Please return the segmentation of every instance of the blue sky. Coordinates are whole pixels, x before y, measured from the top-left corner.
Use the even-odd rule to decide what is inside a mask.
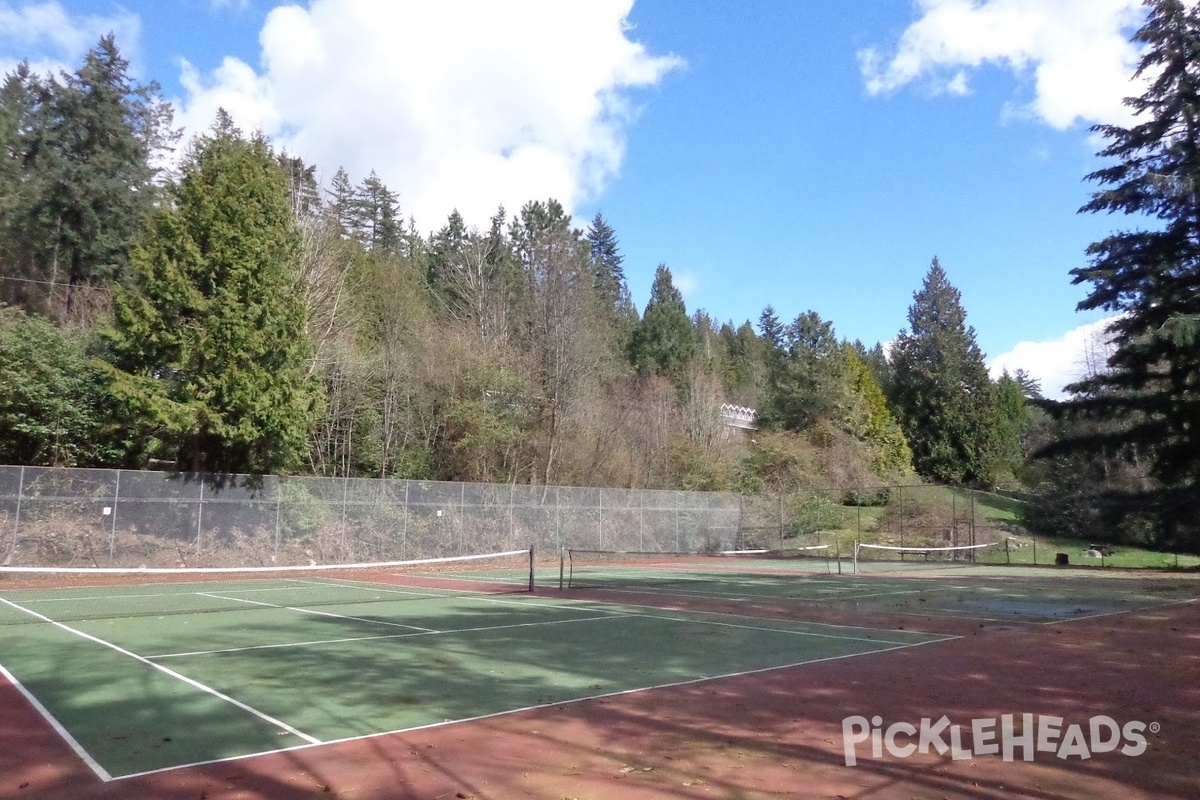
[[[657,263],[668,264],[689,305],[720,320],[753,321],[768,303],[787,321],[810,308],[832,323],[840,336],[870,344],[894,338],[935,254],[956,286],[989,362],[1030,370],[1051,394],[1079,368],[1082,344],[1103,315],[1075,313],[1087,287],[1071,286],[1068,270],[1085,264],[1085,247],[1128,221],[1076,214],[1093,189],[1083,177],[1100,165],[1090,123],[1128,123],[1119,98],[1139,92],[1129,78],[1137,54],[1126,40],[1141,19],[1138,0],[613,0],[496,0],[431,3],[414,0],[312,0],[289,6],[264,0],[157,0],[30,2],[0,0],[0,64],[7,70],[17,59],[72,66],[101,33],[112,29],[142,80],[157,79],[191,132],[206,126],[219,105],[318,167],[325,178],[344,165],[356,181],[376,169],[425,232],[440,226],[453,206],[480,226],[501,201],[512,211],[526,200],[554,196],[569,206],[581,227],[600,209],[617,231],[634,300],[644,306]]]

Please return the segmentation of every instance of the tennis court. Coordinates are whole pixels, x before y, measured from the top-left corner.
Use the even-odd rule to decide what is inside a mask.
[[[1127,637],[1174,627],[1193,617],[1200,581],[908,560],[855,565],[814,549],[802,553],[688,554],[571,551],[537,564],[531,551],[372,565],[248,570],[0,570],[0,691],[13,686],[31,711],[8,727],[0,719],[1,773],[7,760],[24,786],[58,787],[39,796],[0,783],[0,796],[115,797],[161,790],[163,778],[213,797],[300,797],[271,776],[322,765],[324,787],[355,786],[365,772],[426,764],[430,757],[411,743],[418,734],[447,753],[436,780],[387,793],[377,779],[371,796],[436,797],[430,786],[458,785],[458,772],[506,768],[498,784],[568,765],[559,782],[527,794],[557,798],[575,780],[580,748],[619,754],[620,771],[578,797],[634,796],[613,782],[673,768],[664,735],[685,751],[702,746],[708,766],[731,760],[720,742],[743,741],[748,752],[773,753],[771,741],[805,742],[814,776],[828,768],[827,751],[838,751],[839,719],[850,713],[937,715],[970,697],[984,710],[1028,691],[1028,683],[1004,685],[1024,667],[1042,687],[1081,669],[1089,681],[1128,682]],[[96,784],[85,791],[81,775],[47,783],[30,746],[51,737],[63,744]],[[710,777],[681,776],[672,796],[702,798]],[[550,749],[553,754],[522,768],[506,760],[509,751]],[[1160,665],[1186,664],[1187,648],[1176,651],[1154,640]],[[369,743],[353,772],[337,754]],[[1016,662],[994,657],[991,649],[1004,642],[1022,653]],[[243,796],[243,772],[254,773],[266,788]],[[511,796],[512,787],[498,792],[457,792],[460,797]],[[631,767],[659,751],[666,753],[654,767]],[[767,770],[762,779],[781,787],[790,778]],[[1149,698],[1158,701],[1171,684],[1149,685]],[[1078,710],[1080,689],[1061,694]],[[1088,796],[1104,796],[1108,788],[1091,784]],[[1008,662],[990,681],[980,677]]]
[[[266,573],[256,578],[218,579],[221,574],[169,576],[179,582],[154,582],[156,575],[113,575],[109,584],[0,590],[0,660],[10,680],[19,685],[99,776],[106,780],[186,765],[371,736],[623,692],[937,642],[944,636],[698,612],[664,612],[645,607],[569,599],[528,592],[529,567],[462,569],[491,563],[490,559],[438,565],[439,573],[400,572],[400,565],[354,570]]]
[[[760,557],[754,554],[728,557],[642,553],[608,553],[586,550],[566,551],[562,585],[571,589],[645,596],[662,595],[738,603],[784,602],[860,616],[864,623],[876,618],[882,626],[886,615],[913,613],[927,620],[941,618],[973,621],[1045,624],[1156,607],[1197,597],[1195,582],[1146,579],[1107,580],[1091,572],[1044,570],[962,561],[925,560],[875,560],[843,563],[827,558],[823,548],[810,548],[799,555]]]

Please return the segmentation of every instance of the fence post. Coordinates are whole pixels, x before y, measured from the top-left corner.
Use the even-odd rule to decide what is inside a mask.
[[[460,483],[460,497],[459,520],[460,546],[459,555],[468,555],[466,550],[465,543],[464,521],[465,517],[465,483]]]
[[[402,529],[401,559],[407,558],[407,528],[409,513],[409,493],[411,480],[404,478],[405,487]]]
[[[644,545],[644,505],[645,495],[640,490],[637,494],[638,499],[639,525],[639,535],[638,550],[643,551],[646,549]]]
[[[11,543],[9,556],[6,558],[6,562],[10,562],[16,555],[17,546],[19,538],[20,518],[23,496],[25,470],[25,466],[20,466],[19,481]]]
[[[345,561],[345,545],[346,523],[348,499],[348,473],[343,475],[343,496],[340,535],[340,547],[341,551],[340,556],[341,560]]]
[[[732,549],[747,549],[744,533],[744,493],[739,491],[738,496],[739,505],[738,510],[737,529],[735,535],[735,547]]]
[[[117,469],[116,474],[113,503],[111,514],[110,539],[110,563],[115,559],[115,537],[116,519],[118,511],[121,470]]]
[[[855,552],[856,552],[861,541],[862,527],[862,512],[861,497],[856,508],[857,510],[857,518],[855,540]]]
[[[681,509],[679,506],[679,494],[674,495],[676,499],[675,518],[675,552],[682,552],[682,548],[680,538],[680,523]]]
[[[780,489],[778,506],[779,526],[779,542],[780,550],[784,550],[784,512],[783,508],[784,504],[783,499],[783,490]]]
[[[904,517],[903,494],[903,485],[898,488],[899,516],[899,545],[902,549],[904,545]],[[900,552],[900,560],[904,560],[905,555],[903,551]]]
[[[198,477],[200,484],[199,498],[197,516],[197,533],[195,550],[198,558],[200,554],[202,527],[202,521],[204,506],[204,488],[205,482],[203,473],[199,473]]]
[[[281,510],[282,500],[283,478],[281,477],[276,479],[275,483],[276,503],[275,528],[275,539],[273,563],[277,563],[278,559],[278,554],[281,536]]]

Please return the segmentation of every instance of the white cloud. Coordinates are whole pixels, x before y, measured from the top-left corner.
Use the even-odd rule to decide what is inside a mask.
[[[672,277],[672,282],[679,291],[682,296],[686,297],[693,296],[700,287],[700,280],[699,276],[691,272],[673,272]]]
[[[1141,92],[1130,80],[1138,59],[1138,51],[1127,39],[1143,18],[1142,0],[917,0],[920,18],[906,29],[893,51],[887,54],[875,47],[859,51],[860,67],[870,95],[886,94],[918,81],[936,91],[959,95],[967,93],[970,73],[986,65],[1001,66],[1032,82],[1033,99],[1014,104],[1015,114],[1035,117],[1057,129],[1066,129],[1078,121],[1124,124],[1132,118],[1122,99]]]
[[[1043,395],[1052,399],[1064,399],[1063,387],[1080,379],[1102,365],[1106,357],[1106,329],[1117,317],[1109,317],[1071,329],[1058,339],[1038,342],[1021,341],[1009,352],[994,357],[989,364],[989,371],[993,378],[998,378],[1005,369],[1011,374],[1021,368],[1040,382]]]
[[[636,114],[627,90],[653,85],[682,62],[673,57],[653,56],[631,38],[627,18],[633,0],[578,3],[555,0],[523,0],[435,3],[420,0],[313,0],[306,6],[279,6],[270,12],[260,33],[261,61],[258,69],[232,57],[207,76],[184,64],[183,84],[187,94],[178,117],[192,135],[208,128],[218,107],[225,107],[241,127],[264,130],[277,144],[319,166],[326,178],[340,165],[357,181],[373,169],[400,197],[404,215],[414,214],[423,231],[438,227],[455,206],[471,222],[483,225],[501,202],[512,212],[528,200],[555,197],[569,209],[598,193],[616,173],[624,156],[624,132]]]
[[[123,56],[128,59],[136,52],[141,28],[139,16],[126,12],[116,13],[110,16],[81,14],[72,16],[59,2],[29,3],[18,5],[0,1],[0,71],[7,75],[23,60],[28,60],[32,69],[43,74],[56,74],[61,71],[71,72],[78,68],[84,54],[108,33],[113,33]]]

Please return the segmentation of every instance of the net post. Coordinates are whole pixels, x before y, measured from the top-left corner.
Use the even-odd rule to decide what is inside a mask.
[[[974,489],[972,489],[971,494],[971,544],[972,546],[976,545],[976,540],[974,540]],[[972,556],[971,560],[974,561],[974,552],[972,551]]]
[[[532,544],[529,549],[529,576],[528,587],[530,592],[535,591],[535,549]]]
[[[858,563],[859,549],[862,543],[856,541],[854,550],[852,566],[852,574],[858,574],[858,569],[857,567]]]
[[[837,564],[837,574],[840,575],[842,574],[842,566],[840,554],[840,538],[835,538],[835,544]]]
[[[566,549],[564,546],[560,546],[560,563],[559,586],[560,591],[565,588],[565,578],[564,580],[565,572]]]
[[[957,518],[957,496],[953,487],[950,492],[952,502],[951,529],[951,545],[956,546],[960,543],[958,541]]]

